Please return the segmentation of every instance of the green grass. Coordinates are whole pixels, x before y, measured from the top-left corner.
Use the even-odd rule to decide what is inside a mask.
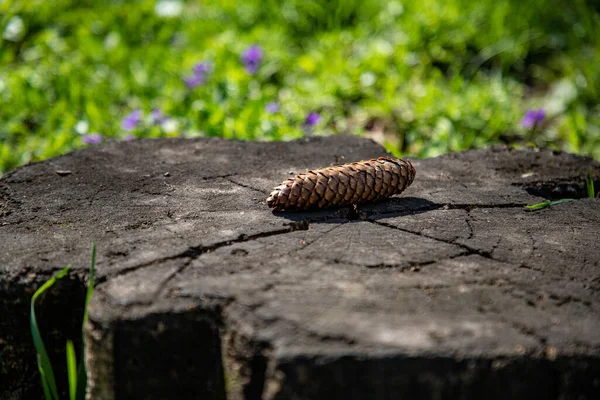
[[[561,199],[553,201],[546,201],[530,205],[525,206],[525,209],[529,211],[533,211],[543,209],[551,206],[568,202],[575,200],[576,199],[566,198],[565,199]]]
[[[594,198],[598,196],[598,195],[595,190],[594,186],[594,182],[592,172],[590,172],[588,176],[586,178],[586,184],[587,194],[589,198]]]
[[[120,126],[122,119],[133,110],[141,109],[146,116],[156,107],[170,117],[170,123],[163,126],[144,123],[132,132],[137,137],[184,136],[218,136],[248,140],[277,140],[297,138],[307,134],[302,122],[311,110],[322,114],[314,133],[329,135],[343,132],[375,137],[396,154],[427,156],[497,143],[545,146],[593,156],[600,160],[600,44],[600,8],[593,0],[414,0],[394,1],[372,0],[251,0],[247,1],[217,0],[173,2],[183,6],[176,18],[157,14],[158,1],[26,0],[3,0],[0,9],[0,174],[32,160],[39,160],[85,146],[81,134],[99,132],[105,140],[122,140],[127,133]],[[182,81],[197,61],[208,60],[214,66],[204,84],[190,91]],[[265,55],[256,75],[246,73],[239,56],[251,44],[261,45]],[[519,125],[527,108],[544,107],[547,117],[543,124],[530,130]],[[269,114],[264,106],[273,100],[280,104],[279,112]]]
[[[30,308],[30,326],[34,343],[37,353],[38,371],[39,369],[44,395],[46,400],[60,400],[57,388],[53,366],[50,360],[39,329],[35,312],[35,306],[36,300],[52,287],[57,281],[65,277],[69,272],[72,266],[66,266],[42,285],[32,296]],[[70,400],[81,400],[85,399],[85,395],[87,380],[87,376],[83,359],[83,349],[80,350],[81,355],[78,363],[75,350],[72,340],[68,340],[66,344],[66,359],[69,393]],[[92,256],[89,274],[88,285],[85,302],[84,314],[82,328],[87,320],[87,310],[90,299],[94,289],[95,264],[96,252],[95,242],[92,245]]]

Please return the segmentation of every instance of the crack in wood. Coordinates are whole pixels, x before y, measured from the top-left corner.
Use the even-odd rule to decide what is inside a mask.
[[[222,178],[232,183],[241,187],[249,189],[257,192],[262,194],[263,195],[268,196],[269,194],[268,192],[258,189],[255,188],[249,185],[243,184],[234,180],[229,178],[230,176],[234,176],[237,174],[231,174],[228,176],[223,176]]]
[[[177,254],[172,255],[149,261],[144,263],[121,269],[114,275],[108,275],[98,278],[98,284],[105,282],[109,277],[122,276],[142,268],[177,259],[185,258],[196,259],[201,255],[232,244],[246,242],[266,237],[281,235],[300,230],[308,230],[310,225],[306,222],[297,223],[293,222],[286,228],[268,232],[263,232],[252,235],[241,234],[235,239],[228,240],[205,246],[195,246],[189,247],[185,250]]]

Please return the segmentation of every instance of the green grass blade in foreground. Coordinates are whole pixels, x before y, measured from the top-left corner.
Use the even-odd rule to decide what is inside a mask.
[[[41,356],[38,352],[36,359],[37,358],[38,369],[41,377],[43,390],[44,392],[44,398],[47,400],[52,400],[53,398],[50,392],[50,389],[47,382],[47,378],[45,373],[41,366],[42,364],[41,360]]]
[[[87,321],[88,315],[88,308],[95,284],[95,273],[96,251],[96,246],[95,242],[92,242],[92,256],[89,274],[88,284],[84,309],[84,314],[82,326],[82,336],[83,336],[83,330]],[[77,372],[77,390],[75,399],[80,400],[84,400],[86,396],[87,378],[87,372],[85,366],[84,351],[82,348],[81,357]],[[85,337],[82,338],[82,342],[85,346]]]
[[[38,354],[37,359],[45,395],[47,399],[52,399],[59,400],[55,378],[49,358],[39,330],[35,313],[35,301],[59,279],[63,278],[69,271],[71,267],[70,265],[64,268],[42,285],[32,296],[30,308],[30,326],[35,347]]]
[[[68,340],[66,346],[66,356],[68,377],[69,389],[69,396],[71,400],[76,400],[76,395],[78,383],[77,363],[76,359],[76,355],[73,343],[71,340]]]
[[[587,178],[586,176],[586,181],[587,193],[589,198],[595,198],[595,194],[594,183],[593,178],[591,172],[590,173]]]
[[[549,207],[558,204],[569,202],[575,200],[575,199],[568,198],[566,199],[562,199],[554,201],[547,201],[531,205],[529,205],[525,206],[525,209],[533,211]]]

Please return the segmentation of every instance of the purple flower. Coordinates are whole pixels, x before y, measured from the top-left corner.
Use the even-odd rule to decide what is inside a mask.
[[[526,128],[533,128],[539,125],[544,121],[545,117],[545,112],[543,108],[537,109],[539,110],[531,109],[527,110],[526,114],[521,121],[521,125]]]
[[[243,52],[241,56],[241,60],[246,70],[249,74],[253,74],[257,72],[259,65],[263,58],[263,52],[261,46],[253,45],[248,48]]]
[[[198,86],[203,84],[205,81],[205,77],[202,75],[193,75],[186,77],[183,79],[186,85],[189,89],[193,89]]]
[[[163,114],[161,110],[157,108],[156,108],[152,110],[150,117],[150,121],[152,125],[161,125],[167,121],[167,116]]]
[[[206,80],[208,74],[212,68],[209,62],[202,61],[195,64],[192,70],[192,75],[188,76],[183,79],[186,85],[189,89],[193,89],[198,86],[204,84]]]
[[[121,125],[122,129],[126,131],[130,131],[136,128],[142,120],[143,115],[141,110],[134,110],[122,120]]]
[[[320,120],[320,116],[318,113],[314,112],[310,112],[307,116],[305,120],[304,125],[309,126],[313,126],[317,124]]]
[[[122,139],[125,141],[132,141],[136,139],[135,135],[129,134],[127,135]]]
[[[88,134],[82,135],[82,139],[83,143],[88,144],[97,144],[101,142],[102,140],[102,135],[98,133],[90,133],[92,134]]]
[[[193,68],[193,73],[196,75],[206,75],[211,69],[211,65],[209,62],[203,61],[195,64]]]
[[[267,104],[266,103],[265,110],[269,113],[275,113],[279,111],[279,104],[276,102],[271,102]]]

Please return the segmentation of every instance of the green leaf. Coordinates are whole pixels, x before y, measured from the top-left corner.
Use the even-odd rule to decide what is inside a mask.
[[[566,199],[562,199],[554,201],[547,201],[531,205],[529,205],[525,206],[526,209],[532,211],[541,209],[549,207],[558,204],[564,203],[575,200],[576,199],[572,199],[568,198]]]
[[[77,365],[75,349],[72,341],[68,339],[66,347],[67,371],[68,373],[69,393],[71,400],[76,400],[76,396],[78,381]]]
[[[32,296],[30,308],[30,326],[34,343],[37,353],[38,369],[39,369],[46,399],[50,399],[59,400],[54,373],[43,341],[39,330],[35,313],[35,301],[58,280],[67,275],[71,267],[70,265],[64,268],[42,285]]]

